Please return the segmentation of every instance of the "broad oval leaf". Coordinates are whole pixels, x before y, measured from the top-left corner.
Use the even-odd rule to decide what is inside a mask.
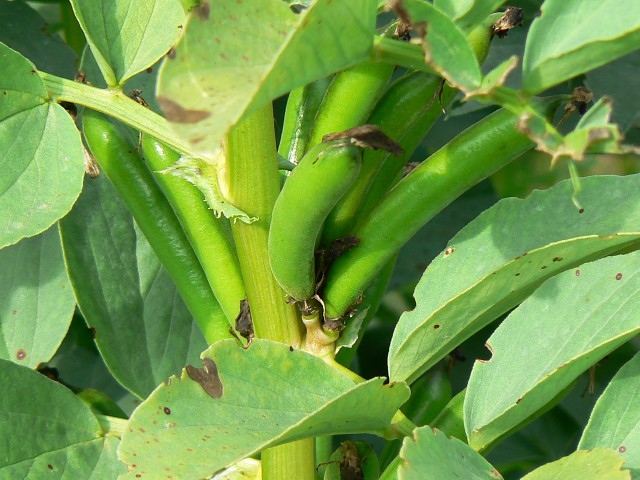
[[[281,0],[245,0],[241,2],[229,0],[207,1],[202,6],[192,11],[185,35],[162,67],[158,87],[158,100],[173,127],[188,140],[196,151],[210,157],[214,155],[224,134],[245,115],[292,89],[328,75],[368,58],[371,54],[375,29],[376,4],[370,0],[328,1],[317,1],[297,13]]]
[[[550,87],[612,61],[624,55],[640,48],[640,17],[636,0],[603,0],[595,2],[585,2],[581,0],[546,0],[542,6],[542,15],[533,21],[527,40],[523,62],[523,87],[532,94],[536,94]]]
[[[409,14],[413,26],[419,32],[421,24],[425,34],[423,44],[427,64],[431,66],[454,86],[466,92],[475,91],[481,86],[482,76],[479,64],[475,54],[462,31],[441,11],[430,4],[421,0],[405,0],[402,4],[402,9]]]
[[[579,450],[568,456],[554,462],[545,465],[524,476],[522,480],[553,480],[557,479],[568,480],[631,480],[631,476],[629,472],[621,469],[623,461],[620,456],[610,449],[598,448],[589,451]]]
[[[486,17],[502,5],[507,0],[435,0],[434,5],[443,12],[456,23],[461,30],[468,32],[478,24]]]
[[[607,255],[640,240],[640,199],[637,194],[640,184],[640,174],[625,177],[595,176],[581,179],[583,190],[579,196],[583,211],[578,210],[571,201],[573,190],[568,180],[544,191],[536,191],[525,200],[511,198],[502,200],[479,216],[456,235],[442,254],[432,262],[425,272],[414,293],[417,305],[415,309],[402,315],[394,333],[389,353],[390,379],[413,381],[467,338],[523,300],[546,279],[564,270],[588,260]]]
[[[131,392],[142,398],[146,397],[153,389],[170,375],[177,372],[188,361],[194,361],[206,346],[202,333],[195,324],[169,276],[105,175],[86,182],[85,188],[72,212],[60,222],[64,252],[68,270],[78,303],[87,322],[94,330],[96,343],[109,369],[117,380]]]
[[[579,375],[603,357],[640,332],[638,317],[640,308],[640,251],[625,255],[605,258],[562,273],[548,280],[504,320],[486,343],[491,355],[490,360],[477,361],[474,365],[468,384],[464,407],[465,428],[470,446],[476,449],[483,449],[542,408],[564,389]]]
[[[0,358],[33,368],[51,359],[65,336],[71,322],[75,307],[75,297],[66,272],[57,225],[38,236],[23,240],[17,244],[0,250]]]
[[[121,85],[132,76],[152,65],[166,53],[178,39],[184,30],[185,16],[182,5],[176,0],[71,0],[74,12],[84,32],[91,49],[106,81],[109,86]]]
[[[426,426],[415,429],[411,437],[405,437],[400,454],[403,461],[398,470],[398,478],[405,480],[437,480],[458,478],[468,480],[499,480],[503,478],[497,470],[478,453],[466,444],[456,438],[449,437],[439,430]]]
[[[640,476],[640,404],[638,400],[640,396],[640,352],[619,370],[598,400],[595,406],[578,446],[579,449],[589,449],[597,447],[604,447],[616,450],[625,460],[625,467],[636,470],[635,474]]]
[[[114,479],[124,470],[114,454],[118,440],[112,437],[105,438],[96,418],[86,405],[67,388],[28,368],[0,359],[0,383],[3,387],[0,391],[0,443],[3,447],[0,457],[0,478],[49,478],[54,479],[71,478]]]
[[[47,92],[32,63],[0,42],[0,69],[4,72],[0,79],[0,149],[3,153],[0,161],[0,248],[44,231],[69,211],[81,191],[84,173],[82,145],[79,133],[68,113],[59,105],[49,102]]]
[[[172,474],[176,478],[200,478],[269,447],[306,437],[357,432],[383,433],[399,407],[409,397],[409,388],[403,384],[383,385],[384,379],[378,378],[358,384],[317,357],[280,343],[256,339],[246,351],[231,339],[216,342],[203,355],[206,370],[189,366],[180,378],[173,377],[149,396],[133,414],[119,449],[119,458],[129,465],[130,473],[126,478],[136,478],[136,473],[151,478]]]

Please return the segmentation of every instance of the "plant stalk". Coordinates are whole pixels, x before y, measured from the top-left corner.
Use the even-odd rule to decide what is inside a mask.
[[[303,328],[295,307],[286,303],[286,295],[272,275],[269,263],[267,245],[271,212],[280,188],[272,107],[270,103],[255,112],[230,132],[225,141],[226,167],[226,176],[229,200],[258,220],[249,224],[237,222],[231,226],[244,279],[256,336],[298,347],[302,344]],[[315,439],[305,439],[269,449],[262,453],[262,479],[267,480],[293,479],[313,480],[315,476]]]

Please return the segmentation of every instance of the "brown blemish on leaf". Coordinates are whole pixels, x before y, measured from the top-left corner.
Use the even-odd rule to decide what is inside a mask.
[[[27,354],[25,350],[23,349],[18,349],[16,353],[16,358],[19,360],[23,360],[26,358]]]
[[[190,365],[186,365],[186,372],[191,379],[200,384],[207,394],[213,398],[220,398],[223,394],[223,386],[219,376],[217,367],[215,363],[212,359],[205,357],[203,360],[203,368],[197,368]]]
[[[210,5],[209,0],[205,0],[202,4],[194,9],[193,10],[194,15],[200,19],[201,21],[205,21],[209,20],[210,14]]]
[[[551,260],[554,262],[558,262],[563,260],[563,258],[561,257],[555,257]]]
[[[190,109],[186,109],[176,102],[166,97],[158,96],[157,100],[165,113],[168,120],[174,123],[196,123],[205,119],[211,115],[209,111]]]
[[[501,18],[493,24],[492,29],[493,34],[498,36],[499,38],[503,38],[507,36],[509,31],[517,26],[523,26],[524,12],[523,8],[513,7],[508,7]]]
[[[401,146],[382,131],[378,126],[368,124],[359,126],[340,132],[331,133],[324,136],[322,140],[324,142],[341,139],[348,139],[358,147],[375,150],[381,150],[386,151],[398,156],[403,155],[403,150]]]
[[[439,324],[435,324],[433,327],[434,330],[436,330],[440,328],[440,325]]]

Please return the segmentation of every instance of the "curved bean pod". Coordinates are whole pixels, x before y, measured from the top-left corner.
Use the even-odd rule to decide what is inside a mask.
[[[534,142],[518,130],[516,115],[506,110],[501,109],[486,117],[460,134],[426,160],[392,189],[381,201],[373,211],[354,228],[353,234],[360,240],[360,244],[337,259],[330,269],[324,291],[326,313],[329,318],[341,317],[392,256],[424,225],[440,211],[465,191],[533,147]],[[553,97],[542,100],[539,105],[549,117],[565,97]]]
[[[275,278],[286,293],[297,301],[307,300],[315,294],[315,248],[322,225],[327,215],[356,179],[360,168],[361,156],[358,148],[341,140],[316,145],[309,151],[288,178],[274,205],[269,233],[268,246],[270,265]]]

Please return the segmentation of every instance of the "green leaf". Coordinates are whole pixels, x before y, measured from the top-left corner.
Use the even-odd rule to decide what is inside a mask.
[[[640,332],[636,313],[640,305],[640,297],[636,293],[640,286],[640,251],[626,255],[606,258],[582,265],[578,269],[564,272],[548,280],[506,318],[486,343],[492,359],[475,362],[469,381],[465,401],[465,427],[470,446],[481,450],[542,408],[590,366]]]
[[[3,302],[0,306],[0,357],[33,368],[50,359],[55,353],[69,328],[75,307],[75,298],[66,271],[57,227],[52,227],[41,235],[24,240],[15,245],[0,250],[0,298]]]
[[[3,387],[0,394],[0,443],[3,447],[0,457],[0,478],[50,478],[54,479],[71,478],[113,479],[124,469],[116,459],[115,452],[118,441],[114,438],[103,438],[98,421],[88,408],[67,388],[30,369],[0,359],[0,383]]]
[[[471,30],[486,17],[500,7],[506,0],[434,0],[434,6],[451,18],[461,30],[468,33]]]
[[[578,446],[579,449],[589,449],[597,447],[606,447],[616,450],[625,460],[625,468],[636,469],[640,475],[640,406],[638,402],[640,395],[640,352],[619,370],[597,402]]]
[[[4,72],[0,79],[0,151],[4,152],[0,160],[0,214],[2,221],[0,232],[0,247],[10,245],[24,238],[41,233],[69,211],[80,193],[84,174],[82,145],[79,133],[69,114],[60,106],[48,101],[46,90],[32,63],[5,45],[0,43],[0,69]]]
[[[116,379],[131,392],[143,398],[171,374],[179,371],[187,361],[194,361],[206,346],[204,339],[183,302],[168,274],[135,223],[128,210],[104,175],[86,182],[84,191],[73,210],[60,224],[67,266],[78,303],[88,324],[95,329],[95,340],[108,367]]]
[[[554,164],[558,158],[567,157],[580,161],[584,160],[586,153],[605,153],[616,154],[625,153],[625,148],[621,145],[622,136],[617,125],[609,122],[612,111],[611,99],[603,97],[581,117],[574,130],[563,137],[553,138],[546,135],[540,136],[532,132],[531,137],[537,144],[538,150],[551,155],[551,163]]]
[[[586,74],[586,84],[593,93],[596,99],[605,95],[613,99],[614,105],[612,120],[620,125],[623,132],[627,130],[634,125],[640,124],[640,91],[636,88],[629,88],[629,85],[635,85],[640,84],[640,50]]]
[[[513,433],[506,442],[500,444],[499,448],[491,449],[486,458],[507,478],[520,478],[540,465],[554,461],[573,452],[583,427],[563,408],[558,406],[545,413],[529,424]]]
[[[123,84],[126,80],[150,66],[162,57],[180,37],[184,28],[185,18],[184,10],[179,2],[175,0],[71,0],[74,12],[87,38],[88,43],[108,85],[114,86]]]
[[[214,343],[202,356],[209,360],[210,383],[200,380],[207,387],[217,385],[218,389],[211,394],[184,372],[180,378],[172,377],[167,384],[162,385],[133,413],[119,449],[119,456],[131,469],[128,478],[135,478],[135,474],[142,473],[151,477],[170,474],[178,478],[197,478],[226,467],[268,447],[307,437],[341,433],[362,432],[383,433],[399,407],[409,396],[408,386],[401,384],[383,385],[384,379],[380,378],[357,384],[315,356],[279,343],[255,339],[248,350],[241,349],[232,338]],[[211,364],[216,366],[218,375],[212,372]]]
[[[158,99],[169,121],[173,122],[175,129],[189,141],[197,152],[212,157],[217,150],[224,134],[244,116],[288,91],[369,58],[373,47],[376,6],[371,0],[329,1],[318,1],[296,15],[283,0],[247,0],[240,2],[229,0],[217,0],[213,8],[208,1],[191,13],[185,35],[177,46],[174,56],[162,66],[158,86]]]
[[[415,430],[412,436],[404,439],[400,455],[403,461],[398,470],[399,477],[405,480],[437,480],[458,478],[468,480],[494,480],[503,478],[497,470],[478,453],[457,438],[450,438],[438,430],[425,426]]]
[[[34,63],[39,70],[65,77],[72,77],[76,69],[76,56],[72,49],[64,43],[58,34],[49,33],[45,20],[28,4],[20,0],[16,1],[0,0],[0,37],[0,41],[12,48]]]
[[[414,293],[417,305],[415,309],[402,315],[394,333],[389,354],[390,379],[411,382],[467,338],[527,297],[545,279],[585,261],[607,255],[639,240],[640,200],[637,195],[640,184],[640,175],[626,177],[596,176],[582,179],[583,190],[578,197],[584,209],[582,213],[571,203],[572,187],[567,180],[548,190],[535,192],[525,200],[511,198],[502,200],[470,223],[451,240],[447,248],[426,270]]]
[[[623,462],[620,456],[611,450],[602,448],[598,448],[590,451],[577,451],[572,454],[557,461],[543,466],[539,468],[522,478],[522,480],[630,480],[631,478],[628,471],[620,470]]]
[[[413,26],[423,38],[426,63],[446,79],[455,87],[467,92],[474,91],[481,87],[482,76],[477,58],[473,50],[467,41],[464,33],[442,12],[430,4],[421,0],[406,0],[402,3],[402,7],[409,15]]]
[[[546,0],[542,6],[542,15],[534,20],[527,39],[523,64],[523,86],[530,94],[536,94],[550,87],[607,63],[640,48],[640,16],[631,12],[637,12],[637,0],[604,0],[597,2],[586,2],[579,0]]]

